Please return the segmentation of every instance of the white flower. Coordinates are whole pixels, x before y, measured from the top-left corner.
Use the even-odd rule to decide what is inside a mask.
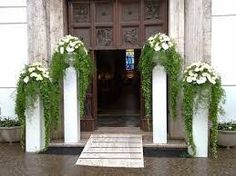
[[[68,43],[70,39],[68,38],[63,38],[62,41],[66,43]]]
[[[43,75],[43,77],[48,78],[49,78],[49,72],[44,72]]]
[[[58,44],[59,46],[63,46],[65,43],[62,41],[61,40]]]
[[[66,50],[68,53],[72,53],[74,50],[75,49],[68,46],[66,49]]]
[[[58,54],[59,50],[57,46],[54,51],[55,52],[57,52]]]
[[[78,43],[74,42],[70,42],[69,45],[72,47],[76,47],[74,46]]]
[[[199,84],[202,84],[206,82],[207,81],[206,77],[201,77],[196,81],[198,85]]]
[[[154,47],[154,41],[150,41],[149,43],[151,47]]]
[[[188,74],[191,76],[194,76],[194,74],[192,70],[189,70]]]
[[[165,51],[166,50],[169,48],[168,44],[164,42],[163,44],[162,42],[162,47]]]
[[[39,75],[36,77],[36,81],[40,81],[44,79],[43,78],[41,75]]]
[[[211,77],[210,75],[209,77],[207,77],[210,83],[214,84],[212,85],[216,84],[216,79]]]
[[[197,80],[197,77],[192,77],[192,80],[195,81]]]
[[[29,79],[29,77],[27,76],[23,79],[24,83],[28,83]]]
[[[185,80],[189,83],[191,83],[193,81],[192,78],[193,77],[187,77],[187,80]]]
[[[33,73],[30,74],[30,77],[38,77],[38,74],[33,72]]]
[[[154,48],[155,51],[160,51],[161,49],[161,48],[157,43]]]
[[[39,66],[35,67],[38,69],[36,70],[43,71],[44,71],[44,68]]]
[[[164,41],[170,41],[170,38],[169,37],[165,35],[164,38],[163,36]]]
[[[175,45],[171,42],[168,43],[169,47],[171,47]]]
[[[152,36],[148,38],[148,41],[153,41],[155,38]]]
[[[30,72],[33,72],[35,69],[35,67],[32,67],[28,68],[29,73]]]
[[[64,47],[60,47],[60,53],[63,54],[64,54]]]
[[[196,72],[200,71],[200,69],[201,68],[197,67],[193,70]]]

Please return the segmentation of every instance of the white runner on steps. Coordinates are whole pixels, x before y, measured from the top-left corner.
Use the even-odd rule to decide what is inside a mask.
[[[143,152],[142,139],[142,135],[130,134],[92,134],[89,139],[78,160],[77,159],[76,165],[94,166],[109,167],[120,167],[139,168],[144,168]]]

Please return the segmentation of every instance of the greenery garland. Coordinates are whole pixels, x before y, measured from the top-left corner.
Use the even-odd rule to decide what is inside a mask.
[[[180,54],[176,50],[175,46],[168,36],[164,34],[159,33],[150,37],[144,47],[142,51],[139,63],[139,68],[141,73],[142,79],[142,85],[141,85],[143,93],[145,106],[145,117],[150,119],[152,115],[152,71],[154,67],[158,64],[164,67],[167,73],[169,82],[168,91],[170,108],[169,110],[172,118],[176,120],[177,112],[176,107],[178,94],[181,87],[181,83],[179,77],[181,73],[181,69],[182,59]]]
[[[34,64],[26,66],[22,73],[21,72],[20,77],[17,86],[16,105],[15,110],[20,122],[21,126],[21,144],[24,149],[25,139],[25,121],[26,117],[25,113],[26,109],[30,109],[34,108],[34,104],[38,97],[41,99],[44,112],[45,138],[45,146],[47,147],[49,142],[50,134],[52,125],[53,113],[52,109],[54,109],[53,101],[50,101],[53,99],[52,95],[53,91],[53,87],[50,80],[49,79],[49,74],[47,70],[43,67],[42,67],[41,63],[34,63]]]
[[[55,87],[55,92],[54,94],[56,98],[56,104],[57,110],[56,108],[55,112],[57,115],[57,117],[60,117],[60,104],[62,96],[61,93],[62,82],[64,77],[66,68],[68,68],[71,61],[68,60],[70,56],[74,59],[72,64],[76,70],[79,74],[79,90],[80,110],[80,114],[83,119],[85,105],[86,95],[87,90],[89,86],[90,82],[91,75],[94,68],[94,64],[92,60],[89,56],[88,52],[85,47],[83,43],[76,37],[70,36],[72,35],[67,35],[61,39],[57,45],[54,53],[52,57],[52,63],[51,61],[50,71],[54,87]]]
[[[184,92],[183,109],[185,125],[185,130],[188,140],[188,144],[191,148],[194,156],[196,153],[196,147],[194,143],[192,131],[192,120],[194,112],[199,108],[201,108],[200,105],[205,106],[209,109],[209,118],[212,122],[211,133],[211,145],[213,156],[217,158],[217,147],[218,125],[218,121],[217,119],[219,114],[223,113],[222,106],[221,108],[221,103],[224,102],[224,91],[221,85],[221,80],[219,76],[217,76],[216,72],[208,64],[197,62],[199,63],[194,63],[185,69],[184,73],[184,77],[183,84]]]

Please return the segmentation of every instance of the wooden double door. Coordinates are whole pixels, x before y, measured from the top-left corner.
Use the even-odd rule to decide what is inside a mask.
[[[90,51],[93,58],[96,64],[96,50],[112,50],[137,49],[141,49],[148,38],[155,33],[160,32],[167,33],[168,0],[68,0],[68,27],[69,33],[80,38],[83,41]],[[86,112],[82,125],[83,130],[93,130],[96,128],[97,106],[97,84],[96,80],[98,76],[94,73],[93,83],[92,83],[87,95]]]

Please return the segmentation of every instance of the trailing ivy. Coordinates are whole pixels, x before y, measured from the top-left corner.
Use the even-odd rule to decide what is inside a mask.
[[[19,82],[18,80],[17,86],[16,105],[15,110],[20,122],[21,126],[21,144],[24,149],[25,141],[25,131],[26,109],[29,113],[33,107],[34,109],[34,107],[38,97],[42,102],[44,118],[45,134],[45,143],[46,147],[48,146],[50,135],[52,124],[53,113],[54,105],[52,99],[53,87],[49,79],[48,71],[44,68],[42,66],[40,63],[34,63],[34,64],[26,66],[24,70],[20,75]],[[26,117],[29,118],[31,117]]]
[[[83,43],[76,37],[74,37],[69,35],[67,36],[66,36],[60,40],[52,57],[52,60],[50,68],[50,72],[55,89],[55,93],[57,108],[55,111],[57,117],[59,118],[60,116],[60,104],[62,96],[61,90],[62,86],[62,82],[65,75],[65,71],[69,66],[69,57],[73,57],[73,59],[74,59],[72,64],[73,66],[79,74],[79,97],[78,97],[80,101],[80,114],[83,119],[84,113],[85,103],[86,97],[86,93],[90,83],[91,79],[92,72],[94,69],[94,64],[87,51]],[[58,118],[57,121],[59,120]]]
[[[152,115],[152,70],[156,65],[160,65],[164,67],[166,72],[168,76],[168,80],[169,84],[168,89],[169,100],[170,114],[173,119],[176,119],[177,113],[176,107],[177,103],[177,98],[179,91],[181,87],[181,82],[180,80],[182,59],[180,54],[176,50],[175,45],[171,42],[169,37],[164,34],[159,33],[149,38],[142,51],[139,64],[139,68],[142,76],[142,85],[141,85],[143,93],[145,106],[145,117],[150,119]]]
[[[188,144],[191,148],[192,152],[192,156],[196,154],[196,148],[193,137],[192,130],[193,114],[200,108],[209,108],[209,119],[212,123],[211,132],[211,145],[213,156],[217,158],[217,151],[218,121],[217,119],[219,114],[223,113],[221,105],[224,101],[224,91],[221,85],[220,77],[217,76],[215,72],[208,64],[202,63],[195,63],[185,69],[183,85],[184,91],[183,110],[185,125],[185,130],[188,140]]]

